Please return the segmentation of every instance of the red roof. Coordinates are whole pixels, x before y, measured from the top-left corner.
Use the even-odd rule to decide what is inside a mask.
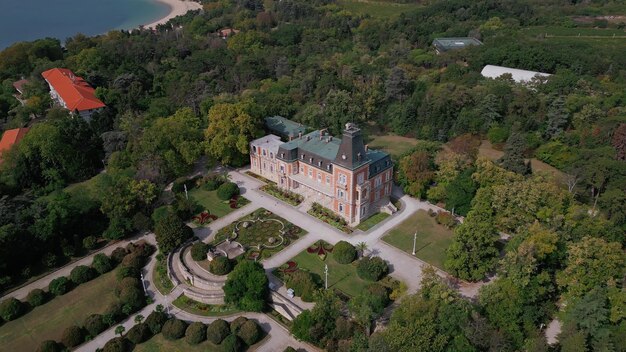
[[[29,128],[18,128],[16,129],[6,130],[2,136],[0,140],[0,158],[4,152],[10,149],[14,145],[20,142],[24,137],[29,130]]]
[[[86,82],[81,77],[77,76],[69,69],[55,68],[44,72],[41,74],[47,82],[54,88],[69,110],[73,111],[77,110],[79,111],[95,109],[105,107],[104,103],[95,97],[95,90]]]
[[[24,79],[22,79],[13,83],[13,87],[21,94],[23,92],[23,88],[24,84],[28,83],[28,80]]]

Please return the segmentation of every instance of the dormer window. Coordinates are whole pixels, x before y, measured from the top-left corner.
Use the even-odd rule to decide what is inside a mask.
[[[322,165],[322,161],[319,161],[318,164],[319,167],[323,166]]]
[[[313,159],[312,156],[309,160],[311,164],[313,163]]]
[[[281,158],[284,158],[285,154],[283,151],[281,154]]]
[[[301,160],[304,160],[305,156],[304,154],[301,154]]]

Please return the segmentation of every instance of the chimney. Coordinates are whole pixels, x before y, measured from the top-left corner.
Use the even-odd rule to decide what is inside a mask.
[[[367,152],[369,148],[367,144],[363,147],[365,147],[365,151]]]
[[[310,136],[307,135],[306,138],[307,142],[308,141],[310,140]]]
[[[298,137],[300,140],[302,137],[302,132],[299,132]]]
[[[361,161],[361,153],[359,153],[361,152],[357,153],[357,161]]]

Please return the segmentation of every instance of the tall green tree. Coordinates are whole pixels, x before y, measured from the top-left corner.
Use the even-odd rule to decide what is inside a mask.
[[[193,230],[188,226],[173,212],[169,212],[166,216],[158,220],[155,227],[155,233],[158,246],[161,252],[165,254],[169,253],[183,244],[184,242],[193,237]]]
[[[220,103],[211,107],[208,116],[208,126],[205,132],[206,153],[210,156],[226,164],[234,164],[238,165],[244,162],[249,151],[249,142],[254,138],[258,137],[261,131],[261,120],[250,115],[250,106],[246,103]]]
[[[229,275],[224,287],[225,301],[227,303],[233,304],[242,310],[258,312],[262,311],[266,306],[266,302],[269,292],[269,282],[263,268],[259,263],[246,260],[243,260],[235,266],[233,270]]]
[[[524,158],[525,142],[522,134],[518,131],[513,131],[507,140],[504,150],[504,154],[498,161],[501,166],[507,170],[515,172],[524,175],[530,174],[531,170],[530,162],[526,163]]]

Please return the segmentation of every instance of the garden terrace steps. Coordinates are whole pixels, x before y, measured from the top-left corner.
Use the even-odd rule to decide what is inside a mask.
[[[189,246],[185,250],[183,257],[183,260],[187,268],[195,275],[209,282],[212,282],[223,285],[227,279],[226,275],[219,276],[211,273],[205,269],[200,266],[191,256],[191,251]]]

